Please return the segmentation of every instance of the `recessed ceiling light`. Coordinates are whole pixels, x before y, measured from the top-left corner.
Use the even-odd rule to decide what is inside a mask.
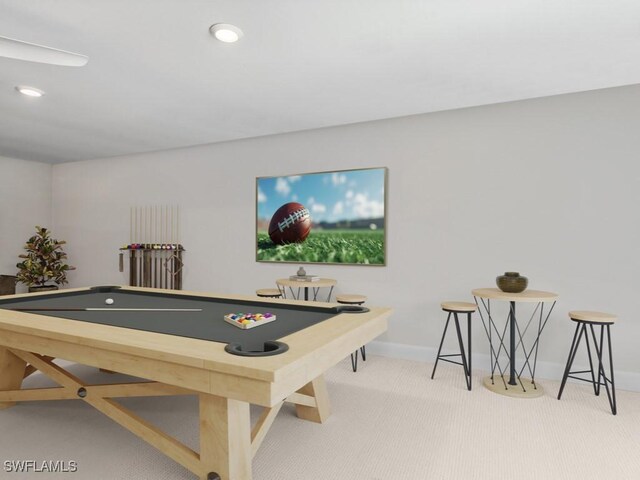
[[[15,86],[16,90],[22,94],[31,97],[42,97],[45,93],[45,92],[36,88],[27,86]]]
[[[215,24],[210,27],[210,32],[214,37],[220,41],[227,43],[233,43],[239,40],[243,36],[243,32],[237,27],[231,24],[227,24],[219,23],[220,24]]]

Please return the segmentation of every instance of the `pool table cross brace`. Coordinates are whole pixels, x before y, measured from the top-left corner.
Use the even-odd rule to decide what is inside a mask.
[[[296,404],[297,415],[301,418],[319,423],[323,422],[329,415],[329,404],[324,378],[320,376],[283,400],[270,407],[265,407],[256,424],[251,429],[249,403],[214,395],[201,393],[179,387],[152,381],[120,384],[87,384],[55,363],[52,357],[11,348],[3,350],[7,363],[11,363],[19,377],[7,386],[13,390],[0,390],[0,409],[12,406],[15,402],[30,401],[78,399],[86,402],[111,419],[150,444],[204,480],[250,480],[252,459],[261,445],[283,404],[287,402]],[[110,397],[166,396],[164,395],[198,395],[200,403],[200,453],[196,452],[116,402]],[[21,380],[38,370],[58,383],[61,387],[25,389],[20,389]],[[247,448],[237,448],[240,444]]]
[[[25,372],[23,378],[26,378],[37,371],[39,370],[31,365],[29,365],[25,368]],[[53,359],[53,357],[47,356],[42,356],[43,360],[48,361],[54,360]]]

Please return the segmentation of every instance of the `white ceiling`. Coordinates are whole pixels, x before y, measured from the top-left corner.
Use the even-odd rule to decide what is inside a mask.
[[[640,83],[640,0],[182,0],[0,0],[0,35],[89,55],[89,64],[81,68],[58,67],[0,58],[0,155],[55,163],[157,150],[536,97]],[[237,24],[246,34],[238,44],[221,44],[208,34],[209,25],[220,22]],[[18,83],[34,86],[47,92],[41,100],[24,97],[13,90]]]

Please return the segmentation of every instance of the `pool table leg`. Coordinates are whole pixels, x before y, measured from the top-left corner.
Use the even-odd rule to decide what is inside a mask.
[[[6,391],[19,390],[21,387],[23,379],[25,376],[26,366],[26,362],[12,353],[7,349],[3,347],[0,347],[0,391]],[[0,410],[14,406],[16,402],[0,402]]]
[[[310,396],[315,398],[316,407],[312,407],[298,404],[296,404],[296,412],[298,417],[307,420],[318,423],[322,423],[330,416],[330,407],[328,394],[324,377],[324,375],[321,375],[300,389],[297,393]]]
[[[211,480],[216,478],[213,471],[223,480],[252,480],[252,462],[251,429],[249,403],[209,394],[199,394],[200,410],[200,457],[202,472],[199,480]]]

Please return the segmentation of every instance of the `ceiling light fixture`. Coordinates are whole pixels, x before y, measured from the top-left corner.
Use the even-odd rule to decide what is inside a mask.
[[[15,86],[16,90],[20,93],[27,96],[32,97],[42,97],[45,93],[45,92],[39,89],[33,87],[25,86]]]
[[[211,26],[209,30],[214,37],[220,41],[227,43],[233,43],[239,40],[244,35],[242,31],[237,27],[231,24],[227,24],[219,23]]]

